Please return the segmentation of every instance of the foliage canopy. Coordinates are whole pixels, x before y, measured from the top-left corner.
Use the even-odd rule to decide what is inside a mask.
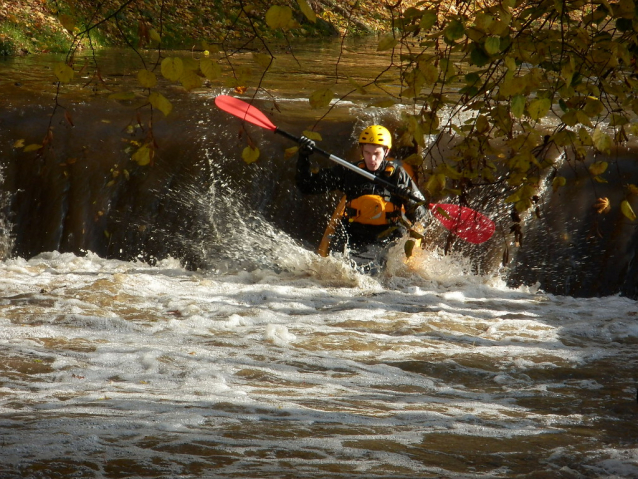
[[[201,54],[189,63],[163,50],[170,23],[165,20],[180,3],[174,0],[115,0],[102,3],[109,8],[60,12],[60,20],[73,37],[66,61],[53,69],[61,84],[74,81],[74,53],[101,30],[116,31],[130,48],[157,50],[157,63],[149,66],[140,55],[142,66],[137,77],[151,107],[169,116],[173,104],[156,89],[158,75],[191,91],[206,82],[220,82],[242,94],[258,94],[276,56],[271,41],[284,39],[294,55],[293,38],[319,32],[317,25],[341,12],[341,36],[350,35],[353,28],[363,31],[357,14],[364,8],[377,8],[388,20],[388,27],[378,41],[377,51],[388,58],[386,71],[400,80],[401,90],[394,92],[387,89],[380,75],[357,84],[336,74],[326,76],[326,85],[309,95],[309,107],[328,115],[336,103],[365,88],[378,88],[386,97],[374,104],[379,108],[402,105],[404,128],[398,144],[418,147],[418,152],[407,160],[425,173],[423,186],[433,199],[454,194],[464,203],[477,188],[492,187],[516,214],[531,210],[548,182],[554,190],[564,187],[568,180],[558,175],[557,158],[586,165],[593,182],[604,182],[610,161],[591,161],[599,154],[609,157],[616,148],[638,132],[635,116],[638,112],[638,76],[636,72],[638,10],[634,0],[580,0],[386,1],[371,2],[319,0],[239,1],[211,2],[225,7],[224,29],[214,38],[200,38],[195,49]],[[262,73],[255,78],[248,69],[234,63],[233,52],[247,44],[259,45],[252,58]],[[602,213],[617,205],[631,222],[636,218],[630,203],[638,191],[635,185],[628,185],[621,204],[611,206],[606,198],[599,198],[597,210]],[[151,138],[140,146],[133,158],[140,164],[152,164],[154,143]],[[444,159],[433,155],[445,137],[454,146]],[[248,163],[258,160],[257,145],[248,144],[242,155]],[[338,96],[332,85],[346,80],[353,84],[351,92]],[[129,98],[134,92],[113,92],[113,99]],[[158,17],[151,21],[146,14],[153,6]]]

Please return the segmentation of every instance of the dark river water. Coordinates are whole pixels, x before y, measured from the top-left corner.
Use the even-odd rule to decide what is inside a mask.
[[[271,478],[638,478],[637,366],[638,308],[636,301],[635,226],[614,212],[600,217],[590,207],[598,196],[619,202],[622,184],[638,183],[631,149],[617,152],[620,167],[609,173],[609,183],[592,185],[578,169],[564,168],[573,185],[553,195],[550,186],[540,201],[540,218],[523,218],[525,244],[514,246],[509,215],[488,192],[470,205],[497,221],[496,235],[484,245],[468,245],[456,240],[445,256],[446,231],[434,221],[428,228],[428,246],[406,262],[401,243],[391,253],[386,271],[377,278],[359,274],[338,256],[321,258],[314,252],[339,195],[303,197],[294,186],[295,160],[284,155],[291,142],[258,127],[247,126],[213,106],[216,94],[235,94],[222,80],[188,93],[175,84],[160,83],[160,90],[174,105],[169,117],[145,107],[135,76],[142,62],[129,52],[108,50],[76,61],[76,79],[62,89],[54,113],[56,86],[51,68],[60,57],[44,56],[0,60],[1,261],[0,272],[0,478],[206,478],[210,477]],[[255,104],[279,127],[294,134],[313,128],[323,136],[322,147],[344,158],[354,159],[357,132],[370,122],[397,126],[401,109],[365,108],[385,94],[372,86],[340,104],[318,123],[325,111],[306,108],[309,94],[332,81],[335,54],[343,54],[337,73],[361,83],[383,71],[384,59],[375,54],[373,41],[342,44],[335,42],[300,44],[292,54],[282,46]],[[130,157],[152,132],[156,147],[153,165],[138,165]],[[262,150],[260,159],[249,166],[240,157],[248,136]],[[23,151],[26,145],[41,144],[51,124],[53,135],[46,155]],[[235,56],[236,65],[253,65],[252,79],[260,77],[249,51]],[[139,99],[118,102],[107,95],[122,90],[137,92]],[[353,85],[345,79],[334,87],[339,95],[350,91]],[[396,93],[397,80],[387,75],[382,87]],[[500,265],[505,248],[511,253],[508,267]]]

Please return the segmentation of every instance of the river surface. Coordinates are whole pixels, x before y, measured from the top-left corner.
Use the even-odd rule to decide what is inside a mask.
[[[638,478],[638,302],[613,292],[593,299],[558,294],[543,285],[574,283],[572,278],[607,275],[605,287],[633,272],[633,227],[608,223],[623,248],[610,241],[603,247],[588,238],[577,206],[547,200],[547,213],[517,270],[550,279],[513,286],[510,269],[498,265],[503,246],[514,249],[506,222],[482,203],[500,226],[493,240],[477,247],[454,244],[450,255],[442,254],[447,232],[434,222],[428,228],[428,246],[406,261],[401,243],[392,250],[386,271],[375,277],[358,274],[339,255],[322,259],[313,252],[337,197],[304,198],[294,188],[294,162],[282,154],[291,144],[262,131],[248,130],[213,106],[214,95],[232,92],[218,84],[187,95],[174,86],[163,86],[176,107],[168,118],[154,118],[158,155],[152,168],[130,164],[130,143],[144,137],[126,130],[140,104],[115,104],[102,85],[87,94],[81,81],[70,85],[59,101],[71,111],[74,126],[58,111],[54,117],[55,147],[42,159],[13,147],[16,140],[39,141],[48,124],[55,89],[48,79],[54,56],[2,62],[0,109],[0,155],[2,162],[0,297],[0,478],[505,478]],[[320,114],[299,106],[324,81],[326,58],[343,48],[335,43],[314,46],[296,57],[281,49],[279,72],[268,86],[278,103],[262,95],[257,103],[282,128],[295,134],[313,127]],[[353,101],[336,107],[317,127],[333,150],[347,157],[361,124],[396,119],[397,113],[371,111]],[[116,91],[135,83],[135,72],[125,55],[102,52],[104,79]],[[344,53],[343,75],[354,76],[373,48],[370,43]],[[239,157],[248,133],[263,153],[257,164],[247,165]],[[621,272],[610,258],[616,249],[629,265]],[[384,94],[372,92],[352,100],[371,101]],[[572,277],[560,266],[563,256],[573,269]],[[591,253],[579,257],[575,244]]]

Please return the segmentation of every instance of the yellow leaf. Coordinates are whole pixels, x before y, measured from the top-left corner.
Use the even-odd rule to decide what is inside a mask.
[[[545,117],[551,107],[551,100],[547,98],[541,98],[543,99],[538,99],[531,102],[528,108],[529,115],[532,119],[537,121]]]
[[[284,153],[284,159],[289,159],[291,158],[298,152],[299,148],[298,146],[294,146],[294,147],[287,148]]]
[[[113,93],[108,96],[109,99],[118,100],[132,100],[136,97],[134,93],[132,92],[115,92],[117,93]]]
[[[329,88],[324,88],[316,91],[312,93],[309,99],[310,104],[312,109],[316,109],[324,107],[329,105],[334,96],[333,91]]]
[[[166,117],[170,113],[172,109],[172,105],[170,101],[164,97],[161,93],[156,92],[152,92],[149,96],[149,101],[153,107],[159,109]]]
[[[151,88],[155,87],[157,83],[157,79],[155,73],[149,70],[143,69],[138,72],[137,77],[138,81],[142,87],[147,88]]]
[[[312,131],[307,130],[303,130],[303,135],[308,138],[315,141],[322,141],[322,137],[320,133]]]
[[[271,64],[274,59],[271,55],[260,53],[253,53],[252,56],[253,60],[264,69],[268,69],[271,65]]]
[[[631,206],[627,200],[623,200],[621,204],[621,210],[624,216],[626,217],[631,221],[635,221],[636,219],[636,215],[633,210]]]
[[[608,135],[598,128],[595,129],[593,136],[593,143],[596,149],[601,152],[609,154],[611,152],[612,140],[609,135]]]
[[[64,14],[58,17],[58,19],[62,25],[69,33],[73,33],[73,31],[75,28],[75,20],[72,16]]]
[[[184,70],[183,61],[178,57],[168,57],[163,60],[161,64],[161,71],[163,76],[167,79],[171,81],[175,81],[179,80]]]
[[[73,79],[74,73],[73,69],[64,63],[56,63],[53,68],[54,73],[60,82],[65,83],[69,83]]]
[[[26,146],[23,151],[25,152],[29,152],[38,150],[44,147],[42,146],[44,145],[36,144],[31,144],[27,146]]]
[[[155,29],[151,28],[149,31],[149,35],[152,42],[156,43],[160,43],[161,41],[161,37],[159,34]]]
[[[257,161],[260,155],[260,152],[258,148],[254,148],[250,146],[246,146],[248,147],[245,147],[242,153],[242,157],[244,161],[248,164],[249,164],[253,163]]]
[[[23,148],[25,140],[23,139],[19,139],[13,144],[13,148]]]
[[[139,166],[144,166],[148,165],[151,161],[153,154],[153,152],[148,145],[144,145],[138,149],[132,156],[132,160],[136,162]]]
[[[316,23],[316,15],[306,0],[297,0],[300,9],[305,16],[310,22],[315,23]]]
[[[589,166],[589,171],[593,176],[597,176],[605,172],[608,166],[608,163],[603,161],[598,161]]]
[[[192,90],[192,89],[201,87],[202,83],[202,79],[194,72],[190,70],[186,70],[179,79],[183,87],[188,91]]]
[[[221,66],[217,62],[213,62],[212,60],[205,58],[200,61],[200,68],[201,72],[205,75],[207,79],[211,80],[215,80],[221,77],[222,73]]]
[[[561,176],[558,176],[553,179],[552,184],[553,191],[556,192],[558,189],[566,184],[566,178]]]
[[[390,50],[396,46],[398,42],[394,37],[390,35],[386,35],[381,38],[379,42],[377,47],[377,51],[383,51]]]
[[[286,29],[290,24],[292,20],[292,9],[287,6],[279,6],[275,5],[270,7],[266,14],[266,23],[271,29],[275,29],[279,28]]]

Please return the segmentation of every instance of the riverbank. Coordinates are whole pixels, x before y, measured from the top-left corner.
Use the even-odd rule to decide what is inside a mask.
[[[236,0],[214,0],[203,2],[193,0],[165,1],[134,0],[123,2],[119,0],[106,0],[98,13],[95,9],[95,2],[89,0],[59,1],[35,0],[0,0],[0,56],[11,56],[53,52],[67,53],[75,34],[84,31],[87,27],[117,12],[122,5],[127,5],[117,15],[117,21],[107,21],[92,32],[90,41],[92,46],[103,47],[137,44],[153,30],[162,33],[162,47],[168,49],[197,47],[204,41],[211,43],[248,38],[256,34],[268,37],[282,35],[281,31],[271,31],[264,23],[266,7],[250,6],[242,13]],[[381,2],[371,0],[352,2],[336,2],[332,0],[306,0],[318,17],[315,23],[309,22],[299,9],[296,0],[290,0],[290,4],[295,13],[296,26],[286,32],[289,38],[351,34],[355,35],[379,33],[390,30],[392,23],[392,10]],[[402,2],[408,5],[417,2]]]

